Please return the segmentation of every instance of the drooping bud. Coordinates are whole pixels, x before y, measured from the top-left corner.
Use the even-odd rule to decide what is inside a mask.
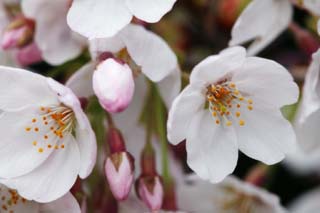
[[[95,93],[98,98],[101,105],[105,110],[111,113],[115,113],[120,112],[126,109],[130,103],[132,99],[134,91],[134,80],[133,76],[132,71],[128,65],[115,60],[116,59],[109,58],[99,64],[93,75],[93,88]]]
[[[147,176],[143,177],[140,177],[137,182],[136,187],[137,192],[140,199],[146,204],[149,209],[153,211],[160,210],[162,205],[164,192],[162,182],[159,176]]]
[[[110,188],[115,198],[120,201],[125,200],[128,196],[131,189],[134,178],[133,174],[134,168],[134,160],[132,156],[127,152],[118,152],[111,155],[111,156],[107,158],[105,166],[105,171],[108,182],[110,186]]]
[[[126,150],[125,143],[122,135],[120,131],[116,128],[112,126],[108,129],[107,139],[109,146],[111,154],[121,152],[125,152]]]
[[[19,64],[23,66],[26,66],[34,64],[39,62],[42,61],[42,56],[40,51],[37,46],[33,41],[32,43],[16,51],[16,58]]]
[[[23,17],[19,17],[9,24],[4,33],[2,37],[1,43],[1,47],[6,50],[6,49],[19,48],[23,47],[31,43],[33,39],[34,29],[34,22],[31,20]]]
[[[135,185],[136,192],[138,196],[145,204],[149,209],[153,211],[160,210],[162,206],[164,194],[164,191],[162,182],[161,177],[157,174],[156,169],[155,153],[153,148],[151,144],[147,143],[144,148],[141,155],[141,166],[142,172]]]

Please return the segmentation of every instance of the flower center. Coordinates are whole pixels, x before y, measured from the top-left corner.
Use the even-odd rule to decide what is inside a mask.
[[[27,200],[19,196],[15,190],[12,190],[5,187],[1,187],[0,185],[0,211],[1,213],[3,209],[4,212],[13,213],[15,212],[12,210],[13,206],[17,205],[20,203],[24,204],[28,201]]]
[[[210,84],[207,88],[206,96],[208,103],[208,107],[212,115],[215,119],[215,123],[218,125],[221,123],[225,123],[226,126],[232,126],[234,120],[241,126],[245,126],[245,120],[241,116],[241,112],[243,109],[243,105],[246,105],[249,111],[253,110],[253,101],[250,99],[246,99],[239,91],[236,86],[236,84],[225,80],[226,81],[220,82],[217,84]]]
[[[31,134],[35,134],[35,138],[38,139],[32,141],[32,145],[38,148],[38,152],[43,153],[45,148],[50,149],[54,148],[55,149],[64,149],[65,145],[63,142],[64,137],[69,134],[72,134],[75,126],[75,115],[72,109],[63,105],[59,106],[45,107],[40,107],[38,111],[38,115],[31,120],[31,124],[25,128],[25,131]],[[40,139],[42,141],[37,141]]]

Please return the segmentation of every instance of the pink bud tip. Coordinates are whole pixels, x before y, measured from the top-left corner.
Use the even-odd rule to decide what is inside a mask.
[[[98,98],[101,105],[105,110],[111,113],[115,113],[120,112],[126,109],[130,103],[132,99],[134,92],[134,80],[133,76],[132,71],[127,64],[122,64],[113,59],[109,58],[99,64],[96,70],[93,75],[93,88],[95,93]]]
[[[105,166],[105,171],[108,182],[110,186],[110,188],[115,198],[120,201],[126,200],[128,196],[132,186],[134,178],[133,175],[134,166],[133,158],[129,153],[125,152],[118,152],[120,153],[115,153],[108,157]]]
[[[162,206],[164,193],[163,187],[160,179],[157,175],[153,177],[141,177],[138,181],[138,191],[137,189],[140,198],[146,205],[150,210],[155,211],[160,210]]]
[[[2,37],[1,43],[1,47],[6,50],[9,49],[18,47],[22,38],[23,38],[27,29],[27,27],[25,26],[23,27],[22,27],[10,30],[9,31],[5,31]]]
[[[36,44],[34,42],[18,50],[16,54],[16,58],[19,64],[23,66],[27,66],[38,62],[42,61],[42,58],[41,53]]]

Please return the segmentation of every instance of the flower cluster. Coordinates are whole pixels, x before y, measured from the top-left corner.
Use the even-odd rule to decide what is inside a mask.
[[[219,0],[214,2],[191,0],[187,2],[172,0],[2,0],[0,7],[0,136],[0,212],[17,213],[66,212],[70,213],[91,212],[217,212],[262,213],[307,212],[318,211],[319,189],[314,189],[288,206],[280,200],[283,192],[271,187],[281,174],[280,169],[286,167],[285,172],[302,175],[319,174],[320,147],[318,142],[320,115],[320,3],[314,0]],[[292,36],[284,35],[280,46],[272,42],[288,28]],[[304,86],[300,99],[299,86]],[[284,193],[288,193],[288,188],[284,187]],[[284,165],[274,165],[282,161]]]

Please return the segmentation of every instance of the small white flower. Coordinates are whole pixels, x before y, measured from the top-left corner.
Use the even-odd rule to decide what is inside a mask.
[[[176,190],[177,206],[180,211],[168,211],[171,212],[207,212],[246,213],[248,212],[253,213],[283,213],[287,211],[281,206],[278,197],[270,193],[265,190],[244,182],[232,176],[228,177],[222,182],[214,185],[200,179],[195,176],[189,176],[177,182]],[[131,213],[146,212],[148,211],[139,201],[136,197],[130,196],[128,200],[120,204],[119,205],[119,213]],[[166,212],[165,210],[160,212]]]
[[[298,97],[298,88],[292,77],[285,68],[273,61],[256,57],[246,57],[246,50],[241,47],[233,47],[223,51],[218,55],[210,56],[195,67],[190,77],[190,83],[175,100],[169,113],[168,124],[168,139],[174,146],[185,139],[188,157],[188,165],[202,178],[218,183],[234,170],[238,157],[238,149],[250,157],[261,161],[267,164],[273,164],[282,160],[286,153],[292,152],[295,148],[295,135],[289,122],[283,118],[279,109],[283,106],[296,102]]]
[[[161,19],[161,17],[171,10],[176,0],[125,0],[121,1],[113,0],[74,0],[68,14],[67,19],[69,26],[75,31],[91,39],[96,38],[101,38],[114,36],[117,33],[127,25],[128,25],[134,16],[144,21],[152,23],[157,22]]]
[[[248,55],[255,55],[268,45],[281,33],[287,28],[292,18],[293,9],[291,4],[289,0],[253,0],[242,13],[236,22],[232,30],[232,38],[229,44],[230,46],[240,45],[250,41],[252,42],[248,49]]]
[[[315,189],[304,194],[294,201],[293,202],[290,206],[289,208],[291,213],[314,213],[319,211],[320,207],[320,201],[319,203],[320,195],[320,189],[319,187]]]
[[[48,78],[24,70],[5,67],[0,67],[0,109],[3,111],[0,118],[0,134],[3,136],[0,142],[0,177],[0,181],[9,187],[17,190],[19,194],[27,199],[42,202],[49,202],[58,198],[65,194],[73,185],[78,175],[82,178],[86,178],[91,172],[95,163],[96,157],[96,143],[94,133],[86,116],[82,110],[78,98],[67,88],[50,78]]]
[[[313,56],[312,62],[306,75],[305,83],[304,84],[302,100],[301,100],[295,120],[295,126],[297,137],[298,143],[300,147],[297,152],[289,156],[288,161],[288,165],[299,172],[306,172],[315,171],[320,172],[319,167],[320,154],[319,137],[320,136],[319,132],[318,125],[320,121],[320,50],[318,50]]]
[[[41,213],[45,212],[58,213],[64,212],[71,213],[80,213],[81,211],[80,207],[74,196],[69,192],[62,197],[56,200],[49,203],[39,203],[32,201],[27,200],[23,198],[14,190],[8,188],[0,183],[0,198],[1,196],[0,205],[0,212],[17,213]]]
[[[135,92],[133,100],[138,97],[141,106],[142,105],[144,94],[146,90],[144,85],[137,85],[144,83],[145,77],[152,81],[157,83],[160,92],[168,108],[180,90],[181,85],[180,76],[181,75],[176,56],[174,53],[162,38],[151,32],[146,30],[141,26],[135,25],[129,25],[115,36],[111,38],[99,39],[94,39],[90,41],[90,48],[92,56],[94,60],[85,66],[69,79],[67,84],[75,93],[79,97],[87,97],[94,94],[92,82],[92,78],[93,72],[96,68],[97,64],[100,63],[99,58],[101,54],[107,53],[111,53],[114,57],[123,61],[133,70],[135,77]]]
[[[286,212],[280,203],[278,197],[262,189],[248,183],[242,181],[232,176],[228,177],[221,183],[213,185],[199,179],[194,176],[190,176],[182,184],[178,185],[177,202],[178,206],[183,210],[194,212],[234,212],[243,213],[247,212],[254,213],[282,213]]]
[[[36,22],[35,35],[34,39],[42,54],[43,59],[49,63],[53,65],[58,65],[63,63],[76,57],[81,53],[84,48],[85,44],[83,38],[71,31],[67,24],[66,18],[68,10],[70,5],[69,1],[65,0],[56,0],[52,1],[40,0],[22,0],[22,9],[25,16],[32,19]]]

